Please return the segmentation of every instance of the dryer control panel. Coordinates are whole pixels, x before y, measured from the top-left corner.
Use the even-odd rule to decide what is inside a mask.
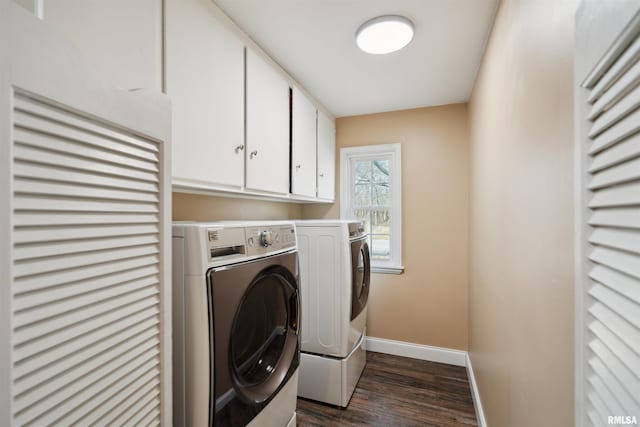
[[[260,255],[275,251],[296,247],[295,227],[292,225],[284,226],[259,226],[247,227],[245,230],[247,251],[248,255]]]

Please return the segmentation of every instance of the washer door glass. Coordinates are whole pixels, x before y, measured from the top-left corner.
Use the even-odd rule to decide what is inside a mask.
[[[295,352],[297,343],[298,305],[297,292],[293,284],[295,280],[282,268],[272,267],[260,273],[247,290],[237,310],[231,331],[230,350],[230,360],[235,384],[245,396],[254,401],[259,401],[268,397],[279,385],[289,367],[290,359]]]
[[[363,240],[358,240],[351,243],[352,257],[352,299],[351,320],[355,319],[362,311],[366,305],[368,300],[370,280],[370,260],[368,244]]]

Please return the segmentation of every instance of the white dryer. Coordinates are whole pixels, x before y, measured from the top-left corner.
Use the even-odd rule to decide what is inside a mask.
[[[294,426],[299,358],[299,281],[295,226],[290,222],[220,222],[216,223],[173,223],[173,382],[174,426],[261,426],[275,427]]]
[[[359,221],[331,220],[313,220],[309,221],[296,221],[300,265],[302,317],[302,350],[300,366],[298,396],[343,407],[347,406],[366,363],[365,339],[367,306],[370,281],[370,255],[363,223]]]

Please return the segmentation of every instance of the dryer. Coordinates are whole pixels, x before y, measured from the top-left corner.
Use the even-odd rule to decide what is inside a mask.
[[[300,301],[297,248],[294,224],[289,222],[247,222],[177,223],[173,227],[173,378],[174,426],[294,426],[299,363]]]
[[[365,341],[367,305],[370,282],[370,255],[363,222],[358,221],[334,220],[296,221],[301,275],[302,330],[302,348],[298,395],[307,398],[343,407],[347,406],[366,363]]]

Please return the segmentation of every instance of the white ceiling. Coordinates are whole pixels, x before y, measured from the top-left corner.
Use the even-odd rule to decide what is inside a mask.
[[[469,98],[499,0],[214,0],[222,10],[313,96],[337,117],[462,102]],[[355,43],[355,32],[362,23],[371,18],[386,14],[404,15],[415,23],[415,37],[409,45],[400,51],[386,55],[370,55],[359,50]]]

